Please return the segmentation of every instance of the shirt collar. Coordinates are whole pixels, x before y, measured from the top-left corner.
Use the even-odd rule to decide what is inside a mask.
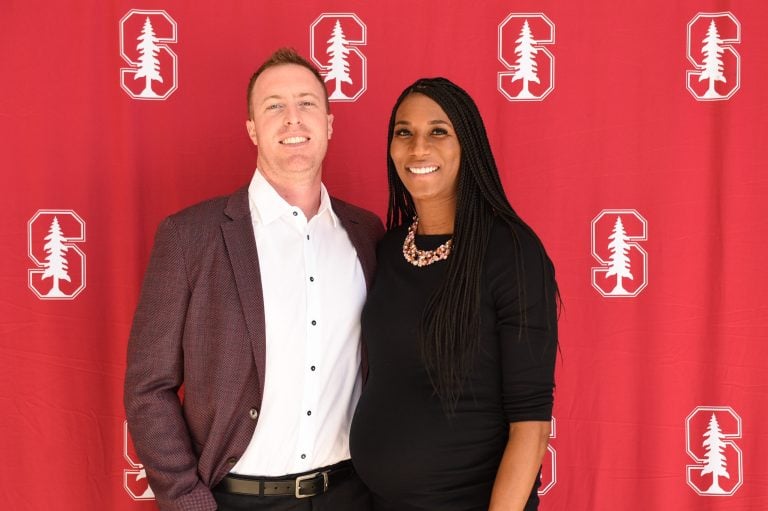
[[[287,215],[297,209],[282,198],[257,168],[248,189],[250,211],[253,218],[262,224],[269,224],[283,215]],[[320,217],[327,212],[335,228],[338,226],[339,220],[332,207],[330,197],[325,186],[321,182],[320,203],[316,217]]]

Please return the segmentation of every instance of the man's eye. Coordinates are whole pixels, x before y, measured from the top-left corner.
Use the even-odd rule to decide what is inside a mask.
[[[281,108],[282,108],[283,105],[281,104],[269,104],[266,109],[269,110],[277,110]]]
[[[311,101],[304,101],[300,102],[300,104],[301,107],[309,107],[314,106],[314,103]]]

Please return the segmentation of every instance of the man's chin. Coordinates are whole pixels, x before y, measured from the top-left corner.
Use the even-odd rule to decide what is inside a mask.
[[[321,172],[321,160],[299,156],[297,156],[277,162],[279,164],[264,169],[260,168],[262,172],[268,175],[272,175],[276,178],[280,177],[287,178],[297,178],[304,179],[313,178]]]

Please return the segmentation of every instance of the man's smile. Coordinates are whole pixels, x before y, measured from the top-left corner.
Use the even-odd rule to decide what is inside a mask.
[[[309,139],[308,137],[300,136],[292,136],[294,137],[289,137],[282,140],[278,143],[285,145],[293,145],[303,143],[308,141]]]

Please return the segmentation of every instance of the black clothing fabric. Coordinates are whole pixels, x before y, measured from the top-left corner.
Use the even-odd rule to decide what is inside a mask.
[[[261,496],[243,495],[223,492],[214,488],[212,492],[217,504],[217,511],[371,511],[370,494],[357,475],[353,473],[346,479],[325,493],[312,497],[298,499],[293,496]]]
[[[402,248],[407,229],[403,227],[390,231],[379,244],[377,273],[362,315],[362,335],[368,351],[369,374],[352,423],[350,450],[357,472],[374,495],[375,510],[415,511],[419,510],[460,511],[487,510],[494,480],[508,438],[509,422],[551,419],[555,354],[557,349],[556,317],[553,270],[542,259],[537,241],[522,227],[510,227],[498,218],[494,223],[484,263],[481,284],[481,332],[471,374],[466,381],[454,415],[447,416],[431,384],[421,358],[417,332],[427,300],[444,279],[447,260],[419,268],[404,260]],[[416,236],[417,248],[430,251],[447,240],[449,236]],[[525,291],[525,328],[520,337],[521,312],[519,286]],[[538,505],[537,484],[532,491],[526,510],[536,510]],[[523,269],[519,277],[515,261],[522,256]],[[545,296],[545,278],[548,282],[549,296]]]

